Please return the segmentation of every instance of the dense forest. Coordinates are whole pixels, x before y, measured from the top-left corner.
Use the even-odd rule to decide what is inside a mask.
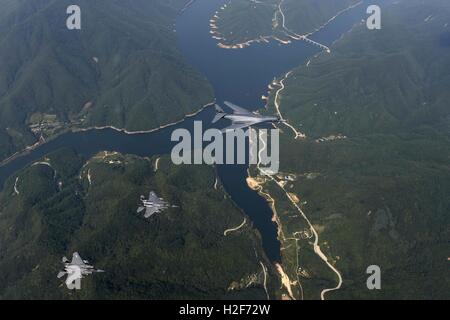
[[[268,267],[268,290],[273,298],[278,285],[278,280],[263,253],[259,235],[249,222],[237,231],[224,234],[225,230],[239,226],[244,219],[243,213],[237,209],[218,184],[217,190],[213,188],[216,178],[214,168],[205,166],[173,166],[168,158],[160,159],[158,171],[154,171],[154,159],[145,159],[113,153],[101,153],[86,162],[70,150],[63,149],[52,154],[10,178],[0,198],[0,298],[53,299],[231,299],[265,299],[263,263]],[[83,278],[81,291],[70,291],[56,275],[63,269],[62,256],[71,257],[74,251],[105,272]],[[146,220],[138,211],[140,195],[146,195],[152,190],[175,206]]]
[[[359,2],[358,0],[267,0],[258,1],[238,0],[231,0],[223,9],[218,11],[218,17],[215,22],[217,29],[217,33],[221,38],[220,42],[227,45],[233,45],[248,42],[263,37],[276,37],[283,40],[288,40],[286,31],[290,34],[296,33],[302,35],[308,34],[313,32],[343,10]]]
[[[448,271],[450,208],[450,111],[448,103],[450,96],[450,59],[448,42],[443,41],[450,33],[448,29],[450,5],[447,1],[403,1],[399,4],[384,8],[382,30],[369,31],[364,24],[357,26],[334,46],[331,54],[323,54],[312,60],[310,64],[297,68],[285,81],[286,88],[280,98],[281,111],[288,122],[306,134],[306,139],[294,141],[291,129],[284,130],[281,146],[281,171],[296,175],[297,180],[287,184],[285,188],[300,199],[300,204],[317,229],[324,252],[342,273],[344,280],[342,289],[329,294],[328,298],[401,298],[422,299],[447,298],[450,287]],[[294,278],[298,271],[294,268],[296,260],[306,261],[302,275],[305,290],[335,286],[338,278],[328,268],[317,274],[319,261],[313,256],[309,241],[301,241],[300,250],[284,251],[284,260],[288,271]],[[266,186],[277,198],[277,207],[287,236],[306,227],[304,220],[290,218],[296,210],[274,182]],[[379,264],[383,272],[382,291],[369,291],[366,287],[366,267]],[[315,282],[308,278],[307,274],[316,274]]]
[[[147,130],[182,119],[187,114],[200,109],[203,105],[212,101],[212,91],[206,79],[189,66],[178,49],[175,31],[175,19],[187,1],[182,0],[129,1],[109,0],[80,0],[75,2],[81,8],[81,30],[70,30],[65,26],[69,15],[65,12],[74,1],[58,0],[11,1],[0,0],[1,11],[0,16],[0,75],[0,160],[42,138],[52,136],[68,128],[110,125],[131,130]]]

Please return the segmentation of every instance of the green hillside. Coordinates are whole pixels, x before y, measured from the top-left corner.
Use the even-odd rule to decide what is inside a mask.
[[[256,1],[242,0],[231,0],[226,7],[218,12],[218,19],[214,19],[218,34],[222,38],[220,42],[227,45],[232,45],[242,43],[263,37],[276,37],[287,41],[286,28],[291,32],[303,35],[313,32],[334,16],[346,8],[357,3],[357,0],[269,0]],[[283,14],[285,22],[285,28],[283,28]]]
[[[295,174],[295,181],[286,181],[285,189],[298,197],[300,205],[319,233],[321,248],[344,277],[343,289],[328,294],[326,298],[411,299],[428,299],[447,298],[450,287],[450,277],[448,272],[450,209],[450,110],[448,106],[450,95],[450,47],[448,42],[450,7],[449,1],[435,0],[426,2],[409,0],[384,8],[382,31],[370,31],[363,25],[358,26],[334,46],[331,55],[325,54],[313,60],[310,65],[297,68],[285,82],[286,88],[280,95],[281,112],[289,122],[308,136],[307,140],[294,140],[290,129],[283,129],[281,149],[281,171],[286,174]],[[316,266],[321,263],[312,252],[310,242],[301,240],[299,251],[293,249],[284,253],[285,270],[295,279],[298,274],[295,263],[298,257],[304,270],[299,276],[310,298],[317,298],[320,290],[337,286],[337,276],[325,268],[320,271]],[[297,211],[274,183],[270,182],[265,186],[276,198],[286,238],[307,228],[304,220],[291,218]],[[382,291],[369,291],[366,287],[366,267],[378,264],[382,270]],[[292,244],[292,240],[286,240],[285,246]],[[276,180],[285,180],[281,174]]]
[[[273,20],[276,10],[278,1],[274,0],[268,0],[255,3],[250,1],[240,0],[234,0],[230,2],[226,8],[218,12],[219,19],[216,20],[217,31],[222,39],[221,42],[230,45],[241,43],[258,38],[262,36],[268,36],[279,32],[274,29]]]
[[[0,0],[1,11],[0,16],[0,76],[0,159],[37,141],[42,133],[45,138],[72,126],[99,126],[110,125],[131,130],[151,129],[180,119],[212,100],[212,91],[207,81],[188,65],[178,50],[174,30],[175,18],[185,4],[185,0],[159,1],[81,0],[77,1],[53,0],[19,1]],[[66,7],[75,3],[81,7],[82,30],[67,30],[66,25]]]
[[[306,34],[311,33],[322,26],[339,13],[351,6],[358,4],[361,0],[319,0],[321,1],[313,0],[285,0],[282,4],[286,20],[285,22],[287,27],[291,30],[299,34]]]
[[[9,180],[0,198],[0,298],[51,299],[158,299],[267,298],[263,287],[264,276],[260,262],[268,264],[265,260],[258,234],[249,223],[239,230],[224,236],[224,231],[240,225],[245,217],[226,196],[220,186],[214,190],[215,173],[212,167],[203,166],[177,167],[172,165],[169,158],[161,158],[156,174],[153,160],[115,154],[101,153],[85,163],[70,150],[60,150],[42,160],[49,164],[37,164],[23,170]],[[70,292],[56,275],[63,267],[60,259],[64,256],[70,257],[75,251],[106,273],[90,275],[82,281],[82,291]],[[147,195],[152,189],[176,207],[156,215],[147,220],[137,213],[140,195]],[[276,278],[272,272],[268,282],[271,294],[278,286]]]

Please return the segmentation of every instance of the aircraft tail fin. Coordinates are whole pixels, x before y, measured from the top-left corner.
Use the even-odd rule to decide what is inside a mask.
[[[212,122],[212,123],[216,123],[217,122],[226,116],[226,114],[222,108],[216,104],[215,107],[217,113],[214,118]]]

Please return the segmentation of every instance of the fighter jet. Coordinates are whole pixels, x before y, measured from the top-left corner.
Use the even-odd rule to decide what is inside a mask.
[[[215,104],[216,111],[217,113],[212,122],[215,123],[222,119],[226,119],[231,121],[233,123],[228,127],[222,129],[222,133],[223,132],[231,131],[248,127],[258,124],[265,123],[275,123],[284,122],[284,120],[279,117],[271,116],[263,116],[255,112],[251,112],[232,103],[225,100],[224,104],[234,111],[230,114],[226,113],[219,105]]]
[[[158,197],[154,191],[151,191],[149,195],[148,199],[145,199],[145,196],[141,196],[141,201],[143,206],[139,207],[137,211],[137,213],[141,213],[145,210],[144,218],[149,218],[154,215],[154,214],[159,213],[169,208],[174,208],[177,206],[172,206],[165,201],[161,198]]]
[[[73,255],[71,263],[66,257],[63,257],[62,262],[65,268],[65,271],[60,271],[57,277],[61,279],[64,275],[68,276],[65,282],[68,286],[78,279],[82,279],[84,276],[96,273],[105,272],[102,270],[96,270],[93,266],[89,265],[89,261],[83,260],[76,251]]]

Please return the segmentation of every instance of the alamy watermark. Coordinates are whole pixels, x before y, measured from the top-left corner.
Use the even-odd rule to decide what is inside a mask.
[[[366,273],[370,275],[367,280],[366,284],[368,289],[371,290],[381,290],[381,268],[376,265],[372,265],[367,268],[367,269]]]
[[[370,5],[367,9],[367,14],[369,14],[370,15],[366,21],[367,28],[370,30],[380,30],[381,28],[381,10],[380,6],[376,5]]]
[[[171,153],[172,162],[177,165],[186,164],[194,164],[198,165],[205,164],[210,165],[223,164],[232,165],[241,164],[258,165],[259,168],[270,174],[275,174],[279,172],[279,129],[261,129],[257,130],[252,128],[231,130],[224,132],[214,128],[203,131],[202,121],[195,121],[194,126],[193,135],[188,129],[177,129],[173,131],[171,138],[171,142],[177,142]]]
[[[103,270],[96,269],[91,265],[89,265],[89,261],[83,260],[79,254],[76,251],[73,255],[71,262],[65,257],[63,257],[62,262],[64,266],[64,270],[58,273],[57,278],[60,279],[66,276],[65,284],[69,290],[81,290],[81,279],[86,276],[95,273],[103,273]]]
[[[67,29],[72,30],[81,30],[81,8],[77,5],[71,5],[67,8],[66,12],[69,16],[66,21],[66,25]]]

